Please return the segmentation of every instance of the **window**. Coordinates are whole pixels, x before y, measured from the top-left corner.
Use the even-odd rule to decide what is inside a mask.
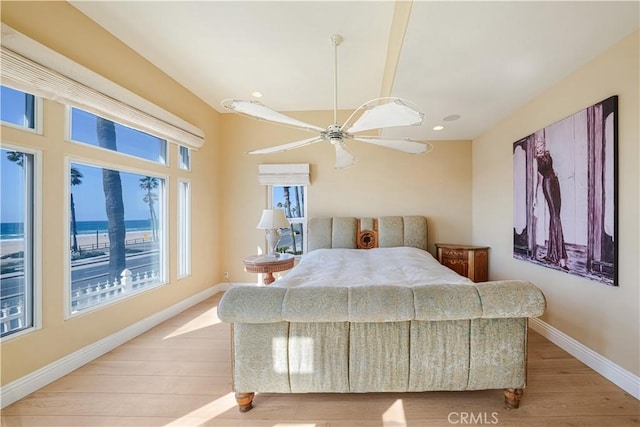
[[[72,161],[69,170],[70,218],[69,231],[70,265],[70,310],[72,314],[125,296],[164,283],[165,247],[164,243],[165,229],[165,178],[134,173],[114,168],[110,169]]]
[[[282,230],[282,237],[278,245],[279,251],[300,255],[305,252],[304,237],[306,233],[306,186],[310,184],[310,169],[309,164],[260,164],[258,168],[258,182],[268,187],[268,204],[270,209],[283,209],[292,226],[287,230]]]
[[[68,155],[64,169],[65,198],[49,207],[69,212],[62,224],[49,224],[48,236],[56,242],[56,227],[62,228],[59,243],[65,258],[65,314],[84,312],[166,282],[168,249],[167,175],[178,173],[178,167],[190,168],[190,151],[204,145],[204,132],[199,128],[119,85],[28,38],[11,28],[2,26],[10,36],[0,49],[2,84],[25,91],[2,87],[2,112],[3,130],[8,126],[40,130],[43,97],[66,107],[67,139],[77,144],[63,143],[57,135],[35,143],[51,145],[51,149]],[[23,250],[6,259],[22,257],[25,286],[32,286],[31,269],[37,285],[42,274],[40,250],[30,256],[33,238],[42,234],[40,221],[34,221],[35,232],[28,227],[29,221],[6,219],[5,212],[20,206],[15,199],[5,201],[5,183],[19,189],[14,177],[6,178],[11,169],[0,164],[2,176],[2,250],[9,246],[4,242],[9,226],[5,222],[23,222]],[[41,294],[39,284],[35,291],[25,288],[23,299],[37,302],[35,309],[26,306],[28,321],[39,327]],[[188,274],[190,269],[190,242],[183,232],[184,264],[180,271]],[[168,160],[168,142],[184,147],[172,152],[181,154],[175,165]],[[50,123],[63,120],[57,107],[51,111]],[[4,272],[1,298],[5,302],[8,296]],[[34,154],[39,178],[41,154]],[[31,199],[28,185],[24,190],[25,204]],[[31,154],[25,153],[25,165],[32,165]],[[47,189],[57,187],[51,178],[46,184]],[[35,207],[38,220],[42,217],[38,202]],[[58,177],[53,162],[50,178]],[[184,206],[187,218],[190,208],[187,201]],[[22,55],[38,58],[38,64]],[[188,221],[182,231],[191,232]],[[190,198],[187,182],[185,201]],[[2,260],[3,271],[9,261]],[[35,191],[41,194],[39,185]]]
[[[179,168],[185,170],[190,170],[190,151],[188,147],[180,145],[179,148]]]
[[[167,141],[149,134],[97,116],[93,114],[76,108],[71,108],[71,140],[92,145],[115,151],[162,164],[166,164],[166,151]],[[111,137],[108,132],[113,133]]]
[[[284,186],[274,186],[271,186],[271,209],[283,209],[291,225],[290,229],[283,229],[281,238],[278,244],[278,250],[282,252],[291,253],[297,255],[301,255],[304,251],[304,238],[306,227],[305,186],[300,185]]]
[[[35,213],[35,178],[35,154],[3,148],[0,151],[0,203],[1,231],[0,260],[1,264],[0,285],[0,330],[3,337],[31,328],[35,326],[36,287],[35,272]]]
[[[10,88],[5,86],[1,86],[0,101],[1,110],[0,117],[3,122],[27,129],[37,130],[36,122],[37,112],[36,102],[40,100],[33,95]]]
[[[191,217],[190,213],[191,205],[190,182],[185,180],[179,180],[178,185],[178,273],[178,277],[184,277],[191,274]]]

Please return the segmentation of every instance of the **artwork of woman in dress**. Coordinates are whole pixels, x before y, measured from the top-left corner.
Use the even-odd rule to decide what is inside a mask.
[[[514,258],[617,286],[617,192],[616,188],[618,127],[617,122],[617,96],[612,96],[517,140],[513,145],[513,204],[513,254]]]
[[[560,185],[558,177],[553,167],[553,160],[550,153],[547,149],[545,140],[544,129],[540,132],[536,133],[535,140],[535,157],[537,169],[537,175],[536,188],[533,199],[534,209],[534,213],[537,209],[537,196],[541,188],[548,208],[549,216],[547,247],[546,255],[543,257],[546,262],[558,265],[563,269],[568,270],[567,263],[567,254],[565,246],[561,214],[562,198]]]

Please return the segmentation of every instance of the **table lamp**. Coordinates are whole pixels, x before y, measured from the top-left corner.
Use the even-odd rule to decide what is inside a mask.
[[[268,248],[268,255],[275,257],[280,256],[277,252],[277,245],[280,239],[280,229],[289,227],[290,225],[285,215],[284,209],[264,209],[260,220],[256,228],[266,230],[266,236]]]

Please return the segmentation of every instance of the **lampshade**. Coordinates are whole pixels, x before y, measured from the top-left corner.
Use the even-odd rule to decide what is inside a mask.
[[[259,229],[277,229],[289,227],[290,226],[283,209],[265,209],[262,213],[260,220],[256,228]]]

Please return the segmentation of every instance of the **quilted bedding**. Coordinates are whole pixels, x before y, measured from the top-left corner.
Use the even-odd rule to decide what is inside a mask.
[[[297,266],[283,277],[270,286],[275,287],[307,287],[326,286],[345,287],[379,285],[393,285],[410,286],[434,284],[456,284],[475,285],[472,281],[439,264],[430,253],[420,249],[409,247],[396,247],[392,248],[376,248],[367,250],[351,249],[318,249],[305,255]]]

